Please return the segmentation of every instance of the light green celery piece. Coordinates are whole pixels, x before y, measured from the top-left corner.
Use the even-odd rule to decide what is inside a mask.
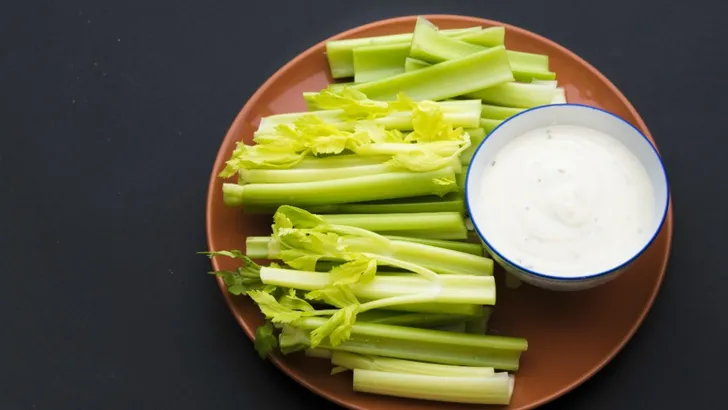
[[[399,34],[361,38],[330,41],[326,43],[326,53],[331,73],[333,78],[340,78],[351,77],[355,75],[353,50],[362,47],[395,44],[410,43],[412,39],[412,33],[403,33]],[[470,28],[442,30],[442,34],[448,36],[457,36],[481,31],[481,27],[468,27]]]
[[[464,34],[457,37],[460,40],[469,43],[486,47],[492,47],[505,44],[505,27],[501,26],[496,26],[494,27],[485,28],[482,30],[477,32]],[[440,30],[438,31],[441,33],[444,31]]]
[[[300,162],[290,169],[326,169],[330,170],[333,168],[356,167],[380,164],[388,161],[392,158],[388,156],[370,156],[364,157],[351,154],[344,154],[342,155],[336,155],[325,157],[306,157]]]
[[[349,369],[356,369],[373,370],[394,373],[414,374],[449,377],[487,377],[494,376],[496,371],[491,367],[478,367],[458,366],[419,362],[407,360],[365,355],[339,351],[335,351],[330,354],[331,361],[333,365],[343,367]]]
[[[424,61],[409,57],[408,56],[405,60],[404,67],[404,71],[407,72],[414,71],[430,66],[431,64]],[[408,48],[408,53],[409,51],[409,46]]]
[[[463,152],[460,156],[461,163],[465,166],[469,165],[472,158],[479,145],[485,140],[486,136],[485,128],[482,128],[484,132],[483,131],[482,137],[480,134],[474,137],[471,133],[471,146]],[[467,175],[467,170],[463,169],[458,176],[458,185],[464,190],[463,180]],[[488,132],[492,131],[491,124],[485,124],[489,127]]]
[[[261,119],[259,126],[254,135],[275,134],[279,125],[290,125],[305,116],[315,116],[341,130],[350,131],[354,129],[355,123],[344,118],[342,110],[320,110],[312,111],[271,115]],[[482,114],[482,107],[478,99],[472,100],[458,100],[437,102],[437,104],[443,114],[443,120],[454,127],[473,128],[478,127],[477,118]],[[412,111],[399,111],[384,117],[377,118],[371,121],[388,129],[412,130]]]
[[[462,58],[489,48],[441,35],[437,28],[424,18],[419,18],[415,26],[414,35],[410,51],[410,57],[434,64],[450,60]],[[515,79],[521,81],[529,81],[533,79],[553,80],[556,74],[548,70],[548,56],[508,50],[507,53],[510,66],[512,68]]]
[[[270,236],[247,236],[245,244],[245,252],[246,256],[252,259],[268,259],[268,255],[269,253],[268,248],[271,243],[272,239]]]
[[[351,290],[356,297],[374,301],[384,299],[417,294],[432,293],[432,303],[444,303],[490,305],[495,304],[495,284],[493,276],[450,275],[443,275],[437,284],[421,276],[376,276],[372,281],[365,284],[359,283],[351,285]],[[267,267],[260,267],[260,278],[263,284],[308,291],[312,291],[324,288],[330,285],[330,276],[328,272],[317,272]]]
[[[473,92],[467,93],[467,98],[477,99],[481,99],[484,103],[517,108],[530,108],[538,106],[550,104],[554,97],[556,88],[549,84],[511,82]]]
[[[405,61],[409,53],[409,43],[394,44],[362,47],[353,50],[353,58],[355,74],[354,83],[360,83],[367,82],[389,77],[399,74],[405,71]]]
[[[389,307],[388,310],[400,312],[423,313],[441,314],[458,315],[472,317],[477,317],[480,313],[481,305],[468,304],[436,303],[420,303],[416,304],[406,304]],[[364,298],[360,298],[361,303],[371,301]]]
[[[525,110],[524,108],[506,107],[489,104],[482,104],[481,118],[496,120],[504,120]]]
[[[411,237],[397,236],[385,235],[388,239],[393,240],[418,243],[422,244],[466,253],[479,256],[483,256],[484,249],[481,244],[477,243],[455,241],[449,240],[427,239]]]
[[[313,213],[322,214],[367,214],[400,213],[443,212],[457,212],[461,214],[465,214],[465,209],[464,198],[458,193],[451,193],[442,197],[434,196],[426,196],[396,199],[392,200],[375,201],[343,204],[330,204],[306,206],[306,210]],[[255,214],[273,214],[278,207],[269,205],[258,207],[246,207],[246,213]],[[459,176],[462,174],[455,174]]]
[[[360,176],[381,174],[393,171],[392,166],[386,163],[358,166],[329,169],[325,168],[297,169],[241,169],[239,172],[238,184],[291,183],[321,181],[355,177]]]
[[[384,79],[356,85],[352,87],[365,94],[368,98],[376,100],[396,100],[398,93],[403,93],[415,101],[428,100],[442,100],[459,96],[479,90],[514,81],[507,53],[503,46],[498,46],[457,59],[451,60],[415,71],[408,72]]]
[[[492,307],[488,306],[483,306],[483,316],[481,317],[469,319],[465,321],[465,332],[473,334],[486,334],[488,322],[490,318],[492,310]]]
[[[521,353],[527,350],[528,342],[522,338],[502,336],[465,334],[427,329],[420,329],[400,326],[362,323],[355,323],[351,329],[351,338],[334,349],[334,350],[435,363],[470,366],[493,367],[500,370],[517,371]],[[299,330],[310,331],[325,323],[326,318],[306,317],[295,322],[294,326]]]
[[[551,104],[566,104],[567,102],[566,98],[565,89],[560,87],[555,89],[553,100],[552,98]]]
[[[480,125],[485,131],[488,135],[491,132],[503,122],[503,120],[495,120],[483,118],[481,118],[480,121]]]
[[[373,310],[361,313],[357,317],[357,321],[361,322],[383,324],[418,327],[430,327],[452,323],[462,322],[468,319],[468,316],[432,313],[411,313],[390,311],[378,310]]]
[[[510,403],[514,381],[513,376],[464,377],[438,376],[416,374],[396,373],[372,370],[357,369],[353,370],[353,391],[397,397],[456,403],[506,405]]]
[[[339,90],[344,88],[350,86],[354,85],[354,82],[340,82],[336,83],[332,83],[327,86],[328,89],[335,90]]]
[[[418,231],[433,232],[441,232],[441,239],[467,239],[467,234],[462,215],[457,212],[429,212],[425,213],[401,213],[379,214],[336,214],[322,215],[323,219],[329,224],[352,226],[384,234],[394,231],[403,232],[408,232],[410,236],[417,237]]]
[[[332,180],[281,184],[255,184],[241,185],[229,183],[223,184],[223,199],[227,206],[258,206],[283,205],[302,206],[357,202],[386,199],[414,197],[428,195],[443,195],[449,192],[457,192],[459,188],[455,182],[455,173],[451,167],[445,167],[437,170],[426,172],[392,172],[381,174]]]

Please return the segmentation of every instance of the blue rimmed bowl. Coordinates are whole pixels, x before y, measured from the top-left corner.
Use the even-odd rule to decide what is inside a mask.
[[[591,106],[575,104],[559,104],[538,107],[524,111],[506,120],[493,130],[477,149],[471,161],[467,174],[465,195],[469,214],[475,229],[487,250],[496,262],[509,272],[525,282],[535,286],[551,290],[580,290],[594,287],[614,279],[626,270],[652,243],[664,224],[669,202],[669,187],[665,169],[659,154],[648,138],[631,124],[614,114]],[[553,272],[540,271],[538,266],[525,267],[518,264],[515,257],[506,253],[498,247],[498,241],[493,233],[485,234],[481,228],[486,220],[498,216],[488,214],[483,207],[478,206],[483,196],[481,178],[502,148],[513,139],[530,131],[554,125],[565,125],[586,127],[613,137],[623,144],[644,166],[654,191],[654,208],[652,221],[644,221],[644,226],[649,232],[642,241],[636,245],[630,255],[606,270],[573,275],[560,275]]]

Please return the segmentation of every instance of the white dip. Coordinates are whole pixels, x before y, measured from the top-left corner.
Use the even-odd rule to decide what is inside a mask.
[[[562,277],[572,277],[599,273],[617,267],[632,257],[646,244],[654,230],[655,195],[653,187],[644,167],[624,145],[613,137],[585,127],[559,125],[529,131],[507,143],[486,168],[482,176],[480,206],[486,218],[478,224],[482,234],[500,255],[524,268],[540,273]]]

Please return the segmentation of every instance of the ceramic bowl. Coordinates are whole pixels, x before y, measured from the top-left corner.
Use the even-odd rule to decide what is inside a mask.
[[[477,149],[468,170],[466,186],[466,199],[469,213],[476,231],[490,254],[503,268],[525,282],[535,286],[551,290],[581,290],[594,287],[614,279],[626,270],[652,243],[664,224],[669,201],[669,187],[664,166],[658,153],[648,138],[636,128],[620,117],[602,109],[580,104],[558,104],[538,107],[525,111],[506,120],[493,130]],[[568,277],[537,270],[538,267],[524,267],[515,262],[513,256],[505,253],[496,246],[497,240],[491,235],[490,239],[480,227],[490,216],[478,204],[482,197],[481,175],[492,162],[502,147],[513,139],[529,131],[553,125],[569,125],[586,127],[612,136],[624,145],[643,165],[654,189],[655,207],[652,221],[645,221],[645,228],[648,232],[643,241],[636,246],[630,256],[607,270],[599,272],[587,272]]]

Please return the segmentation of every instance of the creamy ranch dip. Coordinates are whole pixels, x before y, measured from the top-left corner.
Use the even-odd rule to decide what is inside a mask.
[[[653,234],[655,217],[655,193],[645,168],[623,144],[611,136],[586,127],[566,125],[556,125],[530,131],[508,142],[485,168],[481,182],[481,197],[478,205],[487,217],[477,223],[481,232],[499,254],[522,267],[540,273],[562,277],[571,277],[600,273],[616,267],[625,262],[643,247]]]

